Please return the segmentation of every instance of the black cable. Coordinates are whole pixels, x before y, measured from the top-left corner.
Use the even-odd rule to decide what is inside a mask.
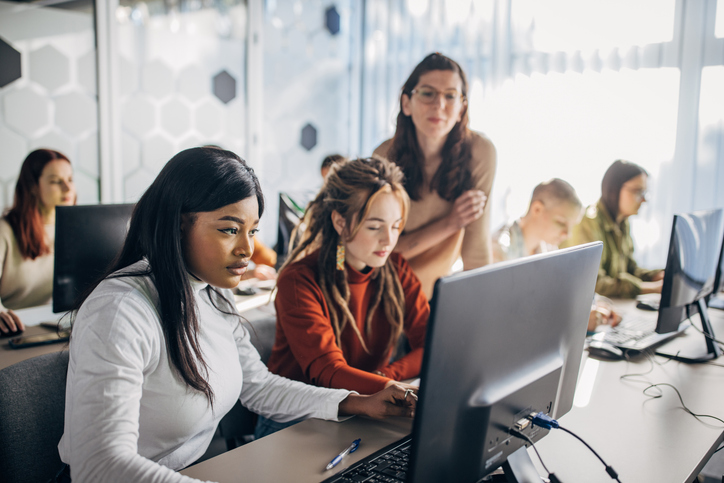
[[[608,465],[596,451],[586,442],[580,437],[571,431],[559,425],[558,428],[567,433],[573,436],[585,445],[601,462],[605,467],[607,472],[611,478],[615,480],[619,483],[621,483],[617,473],[612,466]]]
[[[652,395],[647,393],[648,390],[655,387],[657,388],[660,386],[667,386],[672,388],[676,393],[681,403],[682,408],[688,413],[694,417],[698,420],[702,422],[700,418],[709,418],[714,419],[724,424],[724,419],[712,415],[702,414],[696,414],[685,405],[683,398],[681,394],[677,388],[671,384],[667,383],[659,383],[655,384],[652,384],[643,390],[643,393],[647,396],[653,398],[659,398],[663,397],[663,392],[658,395]]]
[[[541,464],[546,472],[550,475],[552,473],[548,469],[543,460],[540,454],[537,449],[533,440],[523,433],[516,430],[510,430],[511,434],[519,438],[527,441],[531,446],[534,450]]]
[[[721,341],[706,333],[701,329],[696,326],[691,319],[690,308],[687,304],[686,309],[687,319],[692,327],[707,338],[714,342],[718,344],[721,350],[724,351],[724,342]]]
[[[715,451],[713,454],[715,454],[723,449],[724,449],[724,445],[721,446],[716,450]]]

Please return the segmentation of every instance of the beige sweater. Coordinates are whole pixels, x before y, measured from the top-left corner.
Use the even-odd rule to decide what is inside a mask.
[[[482,190],[488,198],[483,216],[443,242],[408,260],[411,267],[420,280],[425,293],[430,299],[435,282],[438,278],[449,274],[454,262],[461,256],[465,271],[486,265],[492,262],[490,224],[490,207],[491,193],[496,167],[496,156],[495,149],[491,141],[483,135],[472,132],[472,151],[471,168],[474,189]],[[412,232],[448,215],[451,211],[454,203],[443,199],[435,192],[423,189],[419,200],[411,202],[409,215],[405,228],[405,232]],[[385,157],[392,144],[391,140],[387,140],[376,149],[374,154]]]
[[[50,302],[52,293],[54,265],[54,250],[55,224],[45,225],[46,235],[51,247],[51,253],[34,259],[24,259],[20,252],[16,238],[12,229],[6,219],[0,218],[0,312],[9,309],[19,309],[46,304]]]

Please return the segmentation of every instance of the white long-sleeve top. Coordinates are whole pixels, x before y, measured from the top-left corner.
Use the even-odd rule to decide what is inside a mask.
[[[205,289],[207,284],[192,281],[199,322],[199,343],[208,368],[207,379],[214,392],[213,409],[204,395],[188,387],[171,366],[157,308],[158,295],[149,277],[125,277],[104,280],[94,291],[79,310],[73,326],[66,392],[65,425],[59,448],[62,461],[70,465],[73,482],[197,482],[176,472],[192,463],[205,452],[220,420],[233,406],[238,398],[250,410],[281,422],[308,417],[337,420],[339,403],[349,395],[349,391],[314,387],[271,374],[261,360],[238,316],[223,314],[213,305]],[[221,300],[215,304],[227,312],[231,308]],[[137,262],[130,269],[145,268],[146,262]],[[224,295],[233,301],[231,293],[225,290]]]

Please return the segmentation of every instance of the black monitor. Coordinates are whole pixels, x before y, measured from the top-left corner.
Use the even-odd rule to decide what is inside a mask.
[[[534,412],[542,412],[557,418],[569,411],[572,405],[603,244],[597,242],[492,265],[439,279],[435,286],[427,332],[419,398],[412,434],[412,456],[408,481],[419,483],[473,483],[503,465],[507,475],[516,474],[519,482],[521,472],[533,471],[532,481],[540,481],[525,448],[525,441],[510,434],[517,422]],[[541,439],[549,431],[529,425],[518,429],[534,441]]]
[[[277,270],[281,267],[289,254],[293,250],[294,246],[289,246],[292,242],[291,238],[293,231],[303,218],[305,210],[286,193],[279,192],[279,213],[277,237],[277,243],[275,249],[277,256]],[[294,240],[296,246],[302,234],[298,232],[295,240]]]
[[[718,357],[722,352],[714,339],[714,335],[707,312],[706,297],[710,295],[714,289],[717,267],[720,263],[723,213],[721,209],[674,215],[659,309],[656,332],[664,334],[679,330],[680,324],[698,312],[700,317],[707,351],[697,350],[689,353],[685,352],[668,353],[658,349],[657,354],[685,362],[703,362]]]
[[[724,290],[724,238],[722,241],[714,284],[711,295],[708,298],[707,303],[708,307],[724,310],[724,298],[718,294]]]
[[[53,285],[53,312],[57,313],[72,309],[77,297],[84,292],[104,274],[121,250],[126,236],[134,204],[112,205],[60,206],[56,208],[56,216],[55,255]]]

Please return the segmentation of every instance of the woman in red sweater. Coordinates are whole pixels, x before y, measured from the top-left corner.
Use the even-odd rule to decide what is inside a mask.
[[[402,256],[392,252],[406,221],[409,199],[402,184],[403,174],[397,166],[383,159],[368,158],[346,161],[334,166],[320,192],[307,209],[304,221],[306,227],[303,238],[279,273],[275,303],[277,318],[276,340],[268,365],[271,371],[286,377],[324,387],[353,390],[363,394],[372,394],[395,382],[416,377],[420,371],[429,306],[418,279]],[[394,362],[389,362],[402,332],[408,337],[412,351]],[[269,420],[261,420],[257,430],[258,436],[282,429]]]

